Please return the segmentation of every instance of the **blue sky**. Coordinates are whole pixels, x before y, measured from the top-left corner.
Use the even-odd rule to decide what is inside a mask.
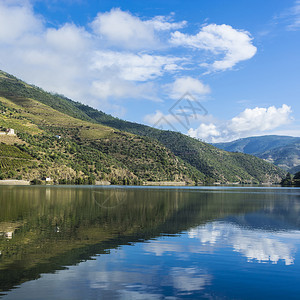
[[[27,0],[0,0],[0,68],[48,91],[56,92],[122,118],[167,129],[173,129],[209,142],[226,141],[254,135],[275,134],[300,136],[300,122],[298,117],[300,110],[300,76],[300,0],[239,1],[235,0],[137,1]]]

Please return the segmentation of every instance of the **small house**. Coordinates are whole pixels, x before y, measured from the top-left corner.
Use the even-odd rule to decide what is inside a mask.
[[[13,231],[10,231],[5,233],[5,237],[8,239],[12,239],[13,237]]]
[[[49,177],[42,177],[42,180],[47,182],[51,182],[51,178]]]
[[[10,128],[8,128],[6,132],[8,136],[9,135],[15,135],[15,133],[14,129]]]

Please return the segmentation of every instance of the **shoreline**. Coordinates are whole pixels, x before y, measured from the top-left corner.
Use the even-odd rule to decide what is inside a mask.
[[[166,181],[162,181],[160,182],[145,182],[144,181],[142,185],[139,186],[149,187],[153,186],[154,187],[159,186],[166,187],[168,186],[181,187],[185,186],[190,187],[195,185],[188,184],[185,182],[176,182]],[[208,185],[209,186],[277,186],[280,184],[276,183],[264,183],[254,184],[232,183],[216,183],[218,182]],[[24,180],[10,179],[6,179],[4,180],[0,180],[0,186],[8,185],[9,186],[26,186],[31,185],[30,181]],[[92,186],[114,186],[108,181],[96,181],[96,183]],[[43,184],[37,186],[66,186],[63,184],[48,184],[43,183]],[[200,184],[197,186],[207,186],[206,184]],[[74,184],[72,185],[68,185],[71,186],[81,186],[79,185]],[[126,186],[136,186],[134,185],[123,185]],[[117,185],[120,186],[124,186],[122,185]]]
[[[154,182],[148,181],[150,182],[143,182],[143,185],[141,186],[190,186],[185,182],[176,182],[166,181],[156,182],[152,181]]]
[[[22,180],[18,180],[12,179],[10,180],[0,180],[0,185],[30,185],[30,181]]]

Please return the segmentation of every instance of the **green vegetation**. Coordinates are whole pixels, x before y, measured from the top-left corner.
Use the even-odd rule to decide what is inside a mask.
[[[294,176],[289,173],[287,173],[286,177],[281,181],[281,185],[284,186],[300,186],[300,172],[299,172],[294,175]]]
[[[25,159],[29,160],[33,158],[32,157],[15,146],[7,145],[2,143],[1,145],[0,143],[0,157],[7,157],[14,158]]]
[[[101,112],[85,105],[75,103],[73,104],[86,113],[90,117],[98,123],[135,134],[148,137],[152,139],[156,140],[167,148],[186,163],[203,173],[205,177],[204,182],[242,182],[247,183],[270,182],[279,182],[284,175],[284,171],[274,165],[256,158],[250,155],[238,153],[231,153],[216,148],[211,145],[202,142],[177,132],[168,131],[164,131],[140,124],[124,121]]]
[[[284,175],[283,171],[271,164],[249,155],[224,151],[177,132],[163,131],[143,125],[124,121],[62,96],[50,94],[35,86],[31,86],[4,72],[0,72],[0,127],[5,128],[13,128],[17,133],[14,147],[25,157],[14,157],[11,150],[5,154],[0,168],[2,178],[21,178],[39,183],[42,177],[51,177],[53,183],[70,184],[80,184],[93,183],[97,181],[108,181],[114,184],[140,184],[144,181],[169,181],[184,182],[191,184],[220,182],[219,183],[237,182],[244,183],[279,182]],[[8,144],[8,140],[2,134],[1,141]]]
[[[25,152],[20,150],[18,147],[1,143],[0,146],[0,179],[5,179],[14,178],[21,179],[22,177],[20,174],[24,168],[32,167],[34,165],[33,158],[29,154]]]

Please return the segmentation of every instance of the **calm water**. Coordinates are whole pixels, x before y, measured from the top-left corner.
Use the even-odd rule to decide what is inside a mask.
[[[138,188],[70,187],[0,187],[0,293],[4,299],[174,299],[182,298],[199,299],[300,299],[300,189],[276,188]]]

